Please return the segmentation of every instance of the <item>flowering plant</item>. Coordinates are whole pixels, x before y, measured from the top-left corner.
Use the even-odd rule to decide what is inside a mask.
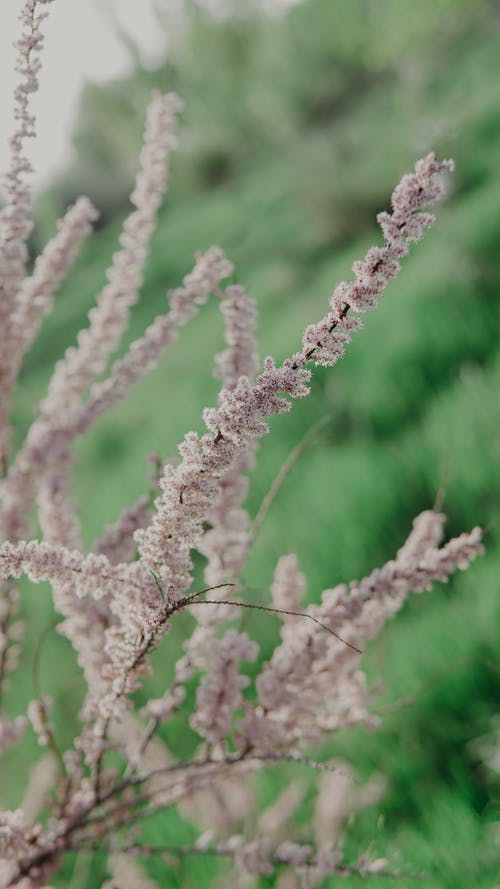
[[[301,348],[279,365],[269,356],[259,368],[254,332],[257,320],[255,304],[241,285],[224,285],[234,268],[218,246],[201,253],[180,287],[169,293],[169,307],[119,359],[109,366],[139,295],[143,267],[167,182],[179,101],[174,94],[155,94],[149,107],[140,167],[120,243],[86,327],[57,364],[35,419],[16,455],[10,454],[10,401],[23,357],[53,305],[53,295],[74,260],[97,215],[89,200],[79,197],[28,274],[26,242],[32,227],[24,141],[35,134],[29,99],[37,87],[43,22],[50,0],[25,0],[18,44],[20,82],[15,94],[16,124],[0,222],[1,312],[0,384],[0,451],[3,473],[0,485],[0,578],[0,685],[16,667],[18,643],[22,634],[16,578],[50,582],[56,611],[64,618],[57,628],[72,644],[86,685],[79,734],[62,750],[45,696],[31,702],[25,716],[0,715],[0,754],[9,749],[31,726],[57,763],[57,775],[46,769],[50,783],[30,781],[21,808],[0,813],[0,877],[2,887],[41,887],[55,875],[66,853],[90,848],[108,851],[111,876],[106,888],[152,884],[129,857],[169,852],[224,855],[249,874],[270,874],[277,865],[293,866],[305,886],[315,886],[328,874],[387,873],[387,862],[364,858],[347,865],[334,835],[338,811],[333,805],[313,843],[295,842],[268,827],[262,813],[253,839],[234,833],[239,818],[234,787],[244,788],[245,776],[266,764],[289,760],[308,763],[321,771],[320,800],[338,791],[339,767],[310,760],[306,751],[341,728],[378,723],[369,710],[364,674],[359,664],[363,647],[401,607],[410,591],[421,592],[466,566],[483,550],[479,527],[442,545],[444,515],[432,509],[421,514],[395,558],[363,579],[324,590],[319,603],[300,610],[306,582],[294,554],[285,554],[277,561],[269,609],[282,617],[281,641],[252,683],[241,672],[241,662],[258,660],[258,642],[226,623],[242,608],[263,608],[240,599],[239,579],[256,529],[243,505],[260,437],[267,433],[269,417],[287,411],[310,391],[311,365],[332,366],[341,357],[364,312],[375,307],[386,285],[398,275],[402,258],[435,220],[424,208],[442,196],[442,174],[452,170],[452,163],[428,154],[401,181],[392,195],[392,211],[377,215],[385,242],[353,265],[354,278],[335,287],[325,317],[305,329]],[[74,442],[153,368],[187,322],[214,295],[224,318],[226,349],[215,359],[215,375],[222,381],[217,406],[203,410],[204,433],[188,432],[179,446],[179,458],[159,466],[154,503],[141,496],[85,551],[70,489]],[[203,832],[191,847],[172,848],[168,841],[154,851],[141,837],[140,826],[151,813],[219,793],[227,796],[221,835]],[[178,613],[189,608],[195,623],[165,694],[138,708],[134,695],[151,668],[149,656],[167,634]],[[186,700],[186,683],[198,681],[190,724],[200,738],[200,749],[192,759],[174,759],[157,734]],[[206,589],[191,592],[194,553],[204,557]],[[286,825],[287,797],[272,823]],[[37,518],[42,539],[34,538]]]

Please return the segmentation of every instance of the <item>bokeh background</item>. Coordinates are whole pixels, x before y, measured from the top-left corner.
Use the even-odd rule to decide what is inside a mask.
[[[500,4],[494,0],[312,0],[286,4],[236,0],[219,3],[159,0],[143,7],[154,20],[154,51],[148,52],[148,37],[137,40],[119,2],[94,4],[103,27],[112,28],[124,60],[123,73],[110,81],[87,82],[74,109],[70,154],[38,192],[33,254],[43,245],[67,204],[83,191],[101,210],[99,229],[58,296],[57,309],[26,363],[16,404],[17,435],[20,441],[55,362],[84,322],[115,246],[137,163],[145,108],[152,88],[176,89],[184,101],[172,186],[164,206],[128,340],[136,336],[165,305],[165,295],[190,269],[195,252],[218,242],[237,265],[237,278],[259,302],[261,354],[283,358],[298,346],[304,325],[324,315],[329,293],[371,243],[380,241],[374,220],[401,175],[427,150],[454,157],[457,165],[436,225],[413,251],[402,272],[336,368],[315,371],[311,396],[272,423],[272,434],[263,440],[247,507],[254,514],[288,453],[314,424],[326,416],[322,432],[294,465],[267,517],[244,573],[249,597],[265,604],[275,561],[283,552],[296,552],[307,575],[309,601],[317,600],[322,588],[363,575],[392,556],[408,534],[412,517],[443,495],[450,535],[477,524],[488,527],[486,556],[451,584],[412,598],[380,638],[371,644],[364,660],[374,689],[373,710],[384,714],[378,732],[352,731],[337,736],[323,754],[347,758],[362,780],[383,774],[388,786],[379,805],[357,814],[347,833],[346,855],[386,855],[394,869],[427,872],[427,889],[491,889],[498,884],[499,840],[500,695],[498,550],[500,426],[499,272],[500,218]],[[87,542],[148,486],[147,456],[152,450],[168,458],[187,429],[201,429],[201,408],[216,399],[217,384],[211,375],[213,353],[222,347],[221,321],[213,304],[184,333],[156,371],[79,445],[75,488]],[[55,693],[56,716],[69,738],[81,698],[80,681],[67,644],[54,631],[47,590],[26,589],[30,620],[27,650],[9,696],[16,713],[38,688]],[[187,859],[168,872],[169,887],[222,886],[221,864]],[[147,825],[148,841],[188,842],[194,834],[189,822],[170,812]],[[82,864],[71,860],[57,885],[94,889],[105,871],[98,857]],[[17,763],[38,754],[28,738],[3,769],[2,797],[12,805],[22,797]],[[278,638],[279,624],[268,614],[246,620],[267,658]],[[190,754],[197,740],[181,716],[163,734],[175,753]],[[257,793],[268,804],[294,773],[284,767],[259,778]],[[167,686],[180,633],[157,654],[156,692]],[[297,829],[306,837],[313,804],[312,788],[297,813]],[[165,886],[165,866],[151,860],[146,867]],[[67,66],[71,66],[71,40],[52,34],[66,40]],[[382,889],[395,881],[373,878]],[[415,884],[402,876],[401,889]]]

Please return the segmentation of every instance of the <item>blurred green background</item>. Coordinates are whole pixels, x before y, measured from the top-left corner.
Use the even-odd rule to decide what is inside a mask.
[[[357,816],[349,830],[345,854],[350,861],[363,851],[387,856],[393,869],[427,872],[427,889],[492,889],[498,882],[498,774],[494,767],[500,684],[498,583],[500,324],[498,307],[500,223],[500,4],[495,0],[307,0],[280,16],[270,16],[241,0],[227,19],[215,21],[195,4],[186,4],[186,18],[162,67],[145,69],[130,37],[130,74],[117,82],[87,85],[76,116],[72,163],[39,199],[34,250],[44,244],[66,204],[83,191],[101,208],[101,226],[60,293],[56,311],[26,363],[16,405],[19,441],[46,384],[51,368],[83,324],[115,246],[137,162],[144,112],[152,86],[177,90],[184,102],[172,187],[164,206],[128,341],[165,307],[165,293],[190,270],[195,252],[218,242],[237,265],[237,278],[259,302],[261,354],[283,358],[298,347],[304,325],[324,315],[330,291],[371,243],[381,241],[374,222],[400,176],[430,149],[457,161],[446,204],[437,208],[438,222],[405,262],[404,269],[335,369],[315,370],[311,396],[272,423],[272,434],[262,441],[248,505],[253,515],[286,456],[312,425],[326,415],[330,418],[320,444],[302,454],[272,507],[244,573],[254,601],[266,603],[274,564],[280,553],[295,551],[308,578],[310,602],[328,585],[362,576],[392,556],[408,534],[414,514],[432,505],[443,482],[450,535],[478,524],[489,527],[486,556],[451,584],[413,598],[364,656],[371,682],[382,684],[373,700],[374,712],[386,710],[379,732],[352,731],[335,738],[325,754],[347,757],[363,780],[376,772],[386,776],[388,789],[380,805]],[[186,429],[201,429],[200,410],[217,398],[211,356],[222,347],[222,326],[215,305],[209,303],[150,377],[79,445],[75,486],[87,542],[147,487],[147,454],[152,451],[171,457]],[[82,696],[67,643],[50,631],[39,659],[39,682],[45,692],[57,686],[56,710],[70,731]],[[32,695],[33,648],[52,619],[46,591],[34,587],[28,592],[31,623],[22,669],[9,694],[16,713]],[[146,867],[162,886],[194,887],[221,884],[221,864],[185,859],[177,870],[151,860]],[[177,815],[168,813],[147,826],[150,841],[187,841],[195,834]],[[96,889],[103,864],[94,859],[73,876],[71,860],[57,885]],[[268,658],[278,637],[279,623],[266,614],[246,621]],[[257,780],[260,798],[267,803],[297,772],[281,766]],[[176,753],[192,752],[196,739],[181,717],[163,735]],[[156,692],[166,686],[180,638],[170,638],[157,656]],[[298,832],[307,839],[313,789],[297,815]],[[166,4],[159,3],[159,27],[170,28]],[[6,795],[19,802],[19,791],[5,778]],[[27,759],[35,753],[30,738],[20,749]],[[395,881],[372,878],[381,888]],[[402,889],[415,882],[401,877]]]

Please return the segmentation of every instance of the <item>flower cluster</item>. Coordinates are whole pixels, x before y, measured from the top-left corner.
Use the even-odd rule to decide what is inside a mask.
[[[55,875],[66,853],[82,850],[109,851],[108,875],[102,889],[154,886],[131,857],[158,853],[220,855],[249,875],[270,875],[276,867],[292,867],[304,887],[317,886],[326,875],[394,873],[385,860],[363,856],[350,865],[344,861],[339,824],[374,795],[368,787],[352,801],[335,763],[322,765],[317,811],[325,832],[315,825],[310,842],[295,842],[288,833],[291,817],[304,793],[293,784],[268,812],[256,813],[254,838],[241,835],[240,823],[253,798],[243,779],[265,765],[285,761],[321,766],[304,756],[304,748],[352,725],[377,725],[379,716],[370,709],[361,657],[364,646],[401,607],[410,592],[422,592],[468,566],[483,550],[479,527],[442,544],[444,516],[433,509],[421,513],[396,557],[363,579],[325,590],[317,604],[302,607],[307,582],[294,553],[280,557],[269,590],[269,609],[282,617],[281,640],[266,663],[260,663],[258,642],[225,623],[242,609],[266,607],[242,599],[241,577],[252,541],[252,523],[244,504],[258,446],[272,416],[286,412],[310,391],[311,364],[334,365],[361,324],[358,315],[375,307],[385,286],[399,274],[401,260],[435,218],[423,208],[442,196],[442,177],[453,165],[428,154],[401,181],[392,195],[392,211],[377,216],[385,242],[353,265],[354,280],[336,286],[324,317],[306,328],[300,349],[278,364],[269,355],[258,365],[255,303],[241,285],[222,286],[234,268],[217,245],[200,254],[180,286],[167,294],[168,306],[118,360],[112,361],[142,284],[144,266],[161,201],[167,188],[179,101],[174,94],[155,94],[148,110],[140,166],[119,246],[85,329],[56,366],[47,393],[17,454],[9,455],[10,397],[22,360],[97,214],[88,200],[80,197],[70,209],[28,275],[26,241],[32,225],[24,141],[35,132],[29,97],[37,88],[45,0],[24,0],[18,46],[20,81],[14,97],[16,121],[0,225],[1,302],[0,307],[0,497],[0,696],[16,666],[25,623],[19,617],[18,577],[50,584],[59,630],[72,645],[85,690],[77,736],[62,749],[49,698],[40,694],[17,716],[0,710],[0,756],[30,729],[57,764],[57,775],[41,761],[32,772],[21,808],[0,812],[0,886],[27,889],[44,886]],[[155,366],[186,324],[212,297],[220,306],[227,348],[215,357],[214,376],[221,382],[217,405],[203,410],[204,432],[189,431],[179,446],[179,458],[158,464],[153,484],[156,500],[144,495],[125,509],[88,550],[84,547],[70,485],[75,441]],[[151,656],[182,609],[191,611],[192,632],[170,673],[172,679],[164,694],[139,706],[134,695],[151,669]],[[190,847],[152,849],[140,840],[141,819],[173,805],[199,826],[200,838]],[[189,683],[198,683],[188,721],[201,746],[189,760],[176,759],[161,741],[159,727],[191,699]],[[195,561],[204,558],[206,590],[191,591]],[[203,833],[203,814],[209,810],[220,835]],[[252,678],[241,671],[243,662],[253,662]]]
[[[38,90],[38,76],[41,65],[39,55],[43,45],[42,23],[49,11],[43,8],[51,0],[30,0],[24,4],[20,17],[21,33],[16,45],[17,53],[16,69],[21,77],[14,93],[14,114],[16,125],[10,141],[10,164],[4,183],[6,203],[0,214],[0,223],[2,234],[0,241],[0,267],[2,271],[0,286],[0,335],[1,339],[0,360],[0,378],[2,391],[0,433],[0,462],[4,467],[8,458],[9,438],[8,413],[9,397],[14,379],[10,366],[17,361],[15,313],[16,300],[24,278],[28,254],[26,242],[32,229],[31,208],[31,193],[27,178],[32,168],[25,152],[25,140],[35,136],[35,119],[30,106],[30,97]]]

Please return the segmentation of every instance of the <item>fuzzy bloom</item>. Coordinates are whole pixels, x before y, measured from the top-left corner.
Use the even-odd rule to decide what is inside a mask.
[[[0,755],[16,744],[24,734],[27,727],[27,719],[23,716],[19,716],[14,719],[9,719],[5,717],[0,717]]]
[[[38,834],[36,830],[27,824],[23,811],[20,808],[14,811],[6,810],[0,812],[0,859],[16,861],[33,852],[34,843]]]
[[[46,806],[58,778],[58,766],[53,755],[53,752],[47,751],[31,768],[22,802],[21,808],[28,823],[33,823],[40,813]]]
[[[320,847],[304,866],[297,868],[301,877],[301,883],[302,889],[314,889],[324,883],[325,877],[338,873],[342,873],[342,863],[343,855],[331,842],[324,846]],[[350,875],[351,871],[348,869],[345,873]]]
[[[209,560],[205,569],[205,579],[208,585],[216,585],[226,580],[236,579],[243,564],[249,542],[249,518],[247,512],[240,507],[246,496],[248,483],[245,473],[253,468],[256,442],[250,442],[246,452],[238,456],[220,482],[220,492],[207,517],[210,527],[201,540],[199,550]],[[222,380],[225,390],[235,389],[241,376],[251,380],[258,368],[257,347],[254,332],[257,322],[257,312],[255,303],[240,285],[234,285],[227,288],[220,305],[225,322],[225,338],[228,348],[217,356],[214,375]],[[214,610],[212,614],[213,624],[219,623],[222,615]]]
[[[257,826],[258,835],[269,837],[274,845],[284,840],[290,830],[291,822],[307,792],[307,786],[301,781],[295,780],[288,784],[270,806],[266,807],[258,817]]]
[[[20,15],[22,29],[20,37],[16,43],[17,55],[16,71],[21,75],[14,93],[14,107],[15,129],[9,141],[10,153],[10,164],[4,180],[5,206],[0,212],[0,266],[1,270],[0,289],[0,466],[5,466],[8,458],[9,438],[9,396],[17,361],[17,349],[13,347],[13,314],[16,297],[24,277],[28,255],[26,243],[32,229],[32,205],[31,190],[26,180],[27,175],[33,170],[25,152],[25,141],[35,135],[35,119],[31,110],[31,97],[38,89],[38,76],[41,66],[39,55],[43,45],[42,22],[49,12],[44,8],[51,0],[25,0]]]
[[[86,717],[90,722],[96,715],[97,719],[92,735],[85,731],[83,748],[88,762],[102,753],[106,731],[112,721],[121,721],[130,706],[127,696],[139,688],[139,678],[151,672],[147,658],[170,628],[171,599],[157,588],[157,580],[137,561],[111,567],[122,577],[109,600],[109,612],[112,618],[106,622],[104,633],[104,649],[105,661],[99,675],[107,684],[106,693],[90,694],[85,709]]]
[[[233,285],[228,287],[220,305],[221,312],[225,320],[225,338],[228,348],[223,352],[216,355],[214,376],[222,380],[226,388],[234,387],[241,376],[251,377],[257,372],[257,348],[254,333],[257,323],[257,312],[254,300],[250,299],[241,285]]]
[[[172,762],[172,758],[165,744],[157,737],[151,737],[146,745],[144,745],[144,727],[134,713],[129,712],[124,714],[122,722],[115,722],[110,728],[111,741],[121,749],[129,766],[137,769],[140,765],[142,773],[146,773],[157,769],[168,768]]]
[[[17,296],[12,322],[17,341],[18,359],[27,350],[36,337],[43,317],[52,311],[54,295],[63,279],[72,267],[80,251],[82,243],[92,230],[92,222],[97,219],[98,213],[90,201],[85,197],[79,197],[57,224],[59,231],[48,243],[36,261],[32,275],[24,280]]]
[[[163,808],[172,804],[187,801],[186,805],[182,804],[182,810],[190,817],[189,813],[192,808],[190,804],[194,796],[204,793],[208,790],[213,791],[220,783],[224,783],[229,772],[228,767],[222,758],[220,761],[212,761],[200,768],[186,766],[181,775],[175,773],[175,767],[170,775],[166,773],[164,782],[159,780],[160,774],[152,774],[151,779],[147,782],[148,792],[150,794],[152,807]],[[254,772],[258,767],[255,762],[243,761],[237,763],[233,761],[230,770],[232,781],[241,780],[244,775]],[[237,801],[236,808],[240,806],[240,800]]]
[[[51,697],[45,696],[38,700],[34,700],[29,703],[27,709],[27,714],[38,740],[39,746],[48,746],[50,737],[52,731],[52,727],[48,720],[48,712],[52,704]]]
[[[328,875],[338,873],[345,876],[354,873],[366,873],[362,869],[342,867],[342,853],[334,848],[333,844],[328,844],[315,851],[311,845],[286,841],[274,848],[268,837],[260,836],[250,842],[240,835],[235,835],[213,847],[217,853],[232,858],[239,869],[250,875],[271,875],[277,865],[286,865],[297,870],[301,880],[301,886],[310,889],[320,885]]]
[[[2,506],[0,513],[0,536],[14,541],[26,535],[26,516],[29,512],[44,474],[50,469],[58,472],[67,462],[67,454],[76,437],[88,431],[100,416],[111,409],[119,399],[126,396],[130,388],[158,363],[165,348],[177,338],[179,328],[191,318],[196,306],[204,303],[209,295],[232,270],[232,266],[218,247],[212,247],[204,254],[198,255],[195,267],[184,279],[183,286],[169,293],[171,312],[157,318],[147,330],[144,336],[133,343],[124,357],[115,363],[108,378],[92,387],[87,403],[75,403],[66,410],[57,410],[54,415],[43,412],[31,426],[26,439],[7,475],[0,483]]]
[[[34,270],[31,276],[24,279],[15,300],[11,320],[9,337],[4,346],[0,362],[4,366],[2,387],[4,403],[15,383],[25,353],[32,344],[39,330],[43,316],[49,314],[53,307],[54,293],[76,259],[82,242],[91,230],[91,223],[98,215],[88,199],[81,197],[67,212],[64,218],[58,224],[59,232],[47,245],[36,261]]]
[[[286,747],[320,737],[326,732],[358,723],[373,724],[373,718],[369,716],[364,674],[359,669],[359,651],[367,639],[371,639],[400,608],[411,590],[417,592],[430,589],[434,582],[445,580],[458,569],[463,569],[483,551],[480,528],[449,541],[444,547],[427,549],[423,555],[391,561],[362,580],[325,591],[320,605],[310,607],[307,611],[338,635],[333,639],[320,625],[310,626],[309,620],[285,624],[282,630],[282,641],[256,680],[259,705],[255,711],[247,704],[247,714],[239,724],[238,745],[243,748],[249,744],[268,751],[270,736],[275,745]]]
[[[271,845],[268,839],[264,837],[248,842],[244,842],[238,847],[236,847],[234,856],[235,864],[242,870],[251,875],[261,875],[270,876],[274,870],[270,855],[271,849]]]
[[[143,709],[143,714],[153,719],[159,723],[167,720],[175,710],[176,711],[185,699],[186,693],[184,689],[179,685],[175,685],[172,689],[167,692],[160,698],[150,699]]]
[[[20,593],[14,583],[0,579],[0,693],[6,690],[9,684],[7,674],[16,669],[19,660],[20,648],[19,642],[24,634],[25,623],[21,620],[15,620],[19,610]]]
[[[28,823],[25,813],[22,809],[8,810],[0,811],[0,876],[4,886],[15,886],[21,889],[34,889],[39,886],[43,889],[46,883],[43,877],[43,865],[37,869],[32,878],[20,879],[18,872],[19,864],[32,856],[36,857],[38,852],[42,848],[43,840],[42,828],[39,823],[33,827]]]
[[[10,577],[17,578],[24,574],[32,581],[37,583],[42,581],[57,582],[75,581],[78,597],[89,595],[97,599],[107,595],[113,596],[116,590],[122,584],[140,588],[141,568],[136,563],[112,565],[105,556],[91,553],[86,555],[74,550],[68,550],[63,547],[33,540],[28,542],[22,541],[16,544],[6,542],[0,546],[0,577]]]
[[[90,693],[102,692],[103,682],[101,676],[106,657],[104,646],[104,631],[112,621],[109,603],[110,591],[100,599],[82,599],[81,574],[75,554],[81,547],[79,528],[68,500],[66,488],[67,480],[63,474],[46,477],[40,493],[45,493],[40,504],[40,516],[45,545],[52,546],[59,552],[59,547],[65,547],[68,552],[73,552],[73,559],[67,561],[66,566],[73,564],[75,570],[62,570],[50,579],[55,609],[65,618],[57,626],[57,632],[67,638],[73,647]],[[3,561],[0,556],[0,573]],[[52,491],[46,491],[50,484]]]
[[[108,866],[112,874],[112,879],[105,882],[100,889],[158,889],[158,884],[149,878],[133,860],[130,855],[115,853],[109,856],[108,862]]]
[[[106,527],[101,537],[93,543],[92,549],[93,553],[105,555],[113,563],[128,561],[132,560],[136,550],[136,546],[133,537],[134,532],[139,528],[145,527],[148,522],[150,513],[149,498],[145,495],[138,498],[136,502],[122,511],[115,523]]]
[[[59,544],[71,550],[82,549],[80,526],[77,516],[70,485],[70,471],[72,467],[72,455],[68,454],[66,465],[58,470],[48,473],[43,477],[38,496],[38,513],[44,541],[53,545]]]
[[[58,632],[67,637],[76,651],[91,696],[101,694],[103,690],[103,671],[108,659],[105,643],[105,634],[113,619],[109,600],[128,601],[131,612],[138,613],[135,604],[151,588],[151,577],[143,578],[139,565],[113,565],[104,555],[92,554],[84,555],[80,552],[44,542],[29,541],[16,544],[7,542],[0,547],[0,577],[18,577],[24,574],[35,583],[45,580],[51,582],[55,609],[66,619],[58,625]]]
[[[25,181],[26,174],[31,172],[31,166],[24,152],[24,141],[35,136],[35,119],[30,110],[31,95],[39,89],[38,75],[41,67],[39,57],[43,44],[41,25],[49,12],[41,8],[51,0],[25,0],[20,16],[22,32],[15,45],[18,53],[16,69],[20,76],[20,81],[14,92],[14,113],[16,128],[10,140],[10,165],[4,181],[4,188],[7,200],[6,205],[0,213],[0,264],[2,268],[0,330],[5,331],[5,324],[9,317],[8,313],[23,277],[27,256],[26,241],[32,229],[31,210],[31,191]]]
[[[481,529],[476,527],[451,540],[440,548],[433,546],[421,551],[415,547],[412,558],[406,544],[399,552],[397,558],[386,563],[382,568],[376,569],[367,577],[358,582],[354,581],[347,588],[338,588],[340,594],[333,590],[331,596],[327,591],[322,598],[327,608],[333,607],[338,621],[345,622],[358,618],[367,602],[376,601],[375,611],[383,605],[380,616],[383,621],[400,608],[409,591],[419,592],[429,590],[435,581],[446,582],[456,570],[465,570],[473,560],[484,552]],[[415,529],[420,527],[417,519],[409,539],[413,549]],[[380,627],[374,627],[373,636]]]
[[[438,547],[443,537],[443,528],[446,518],[446,516],[433,510],[426,510],[421,513],[414,519],[412,530],[404,545],[397,553],[397,560],[402,561],[407,558],[412,559],[419,556],[423,556],[428,549],[434,549]]]
[[[261,837],[251,841],[245,841],[244,837],[240,835],[234,835],[227,840],[219,844],[214,848],[221,854],[230,855],[233,859],[238,868],[247,873],[253,875],[271,875],[273,871],[272,854],[271,844],[267,838]]]
[[[340,769],[323,773],[319,776],[318,791],[315,803],[314,816],[314,833],[316,841],[320,846],[338,839],[339,829],[342,824],[357,808],[354,801],[355,797],[356,783],[354,774],[347,763],[342,762]]]
[[[296,554],[290,554],[281,557],[277,563],[273,583],[271,587],[272,603],[275,608],[286,610],[295,611],[300,608],[300,604],[306,589],[306,579],[304,574],[300,572],[298,560]],[[283,615],[283,621],[296,619]]]
[[[13,620],[15,613],[16,598],[12,597],[10,588],[2,589],[4,595],[3,606],[2,610],[4,614],[0,624],[0,690],[5,690],[8,686],[7,674],[15,670],[18,665],[20,652],[20,647],[19,642],[23,637],[25,629],[25,622]]]
[[[142,270],[148,254],[150,240],[155,226],[157,214],[168,182],[168,159],[175,144],[174,131],[176,114],[180,106],[179,98],[173,94],[155,93],[148,110],[143,149],[141,155],[141,166],[131,198],[135,209],[125,222],[120,240],[121,248],[113,257],[113,264],[107,272],[108,283],[97,298],[97,305],[89,312],[89,327],[79,333],[77,346],[69,348],[64,357],[57,365],[49,387],[48,394],[40,407],[42,415],[53,416],[70,408],[87,389],[93,379],[105,369],[109,356],[115,350],[128,323],[130,308],[137,300],[142,282]]]
[[[264,361],[264,369],[253,385],[243,376],[233,390],[223,389],[219,397],[219,408],[205,410],[204,417],[209,433],[200,438],[194,433],[188,433],[179,447],[182,460],[177,467],[168,466],[160,482],[163,495],[155,501],[156,513],[148,529],[137,532],[136,539],[143,562],[151,569],[158,572],[163,582],[173,588],[174,594],[178,595],[189,587],[192,564],[190,550],[199,545],[203,534],[202,524],[219,495],[220,481],[241,455],[247,452],[254,439],[267,432],[266,418],[289,409],[290,404],[280,393],[285,393],[293,397],[302,397],[308,390],[305,384],[309,377],[308,370],[293,368],[291,360],[278,369],[270,357]]]
[[[47,424],[35,421],[30,428],[25,443],[19,451],[5,478],[0,479],[0,539],[15,541],[27,536],[29,527],[28,518],[38,495],[40,483],[48,467],[55,470],[67,461],[68,449],[68,436],[59,430],[49,432]]]
[[[244,820],[248,820],[257,807],[257,801],[255,791],[248,783],[241,781],[240,777],[229,774],[213,781],[213,783],[183,800],[179,808],[182,817],[192,822],[207,835],[222,837],[231,835]]]
[[[234,710],[241,705],[243,700],[241,690],[248,685],[248,678],[239,674],[238,669],[241,660],[255,660],[258,653],[258,646],[244,633],[238,633],[231,628],[222,639],[213,641],[209,671],[203,678],[198,688],[195,713],[190,720],[191,726],[204,738],[214,744],[222,743],[231,731]]]
[[[104,645],[105,639],[104,634],[112,619],[109,601],[113,587],[112,582],[107,588],[106,594],[97,599],[80,596],[85,589],[81,584],[82,575],[78,565],[78,560],[73,560],[74,570],[63,570],[50,578],[55,610],[65,618],[57,626],[57,632],[68,639],[76,653],[77,661],[83,672],[89,695],[94,696],[102,693],[105,686],[102,677],[102,672],[107,659]],[[46,524],[44,530],[65,535],[68,542],[74,536],[71,517],[66,530],[60,521],[57,512],[53,516],[53,523],[48,529]],[[47,537],[45,542],[53,546],[54,542]],[[56,549],[65,544],[55,544]]]
[[[317,363],[333,363],[322,359],[330,347],[337,349],[337,341],[329,335],[336,330],[341,344],[345,342],[349,327],[356,326],[356,319],[346,318],[349,307],[360,309],[360,303],[346,298],[351,286],[344,283],[340,287],[342,297],[336,291],[331,302],[334,319],[329,316],[318,323],[322,330],[320,347],[308,327],[301,351],[277,367],[271,357],[265,358],[263,370],[253,385],[246,377],[241,377],[235,387],[224,387],[220,394],[218,407],[205,409],[203,417],[209,432],[200,438],[194,433],[188,433],[179,449],[183,460],[175,469],[168,467],[160,483],[163,494],[155,501],[156,513],[148,529],[137,532],[136,538],[142,559],[150,569],[158,571],[163,581],[171,585],[177,595],[189,587],[192,567],[191,549],[199,547],[202,536],[202,524],[206,519],[212,504],[219,495],[221,480],[239,457],[247,453],[253,442],[268,431],[266,420],[272,415],[288,411],[292,405],[288,399],[306,396],[311,372],[304,366],[311,358]],[[416,239],[415,226],[420,226],[419,235],[429,220],[419,220],[414,210],[430,200],[436,200],[442,192],[437,176],[452,167],[450,162],[438,163],[432,154],[416,164],[416,172],[404,178],[393,196],[393,206],[401,233],[398,239],[394,233],[380,256],[375,247],[364,260],[371,271],[371,282],[380,280],[380,292],[395,272],[395,255],[407,251],[407,241]]]
[[[314,831],[315,843],[319,848],[331,842],[339,843],[341,825],[346,826],[349,818],[364,808],[373,806],[379,802],[387,788],[383,776],[375,774],[365,783],[360,783],[347,763],[339,761],[329,764],[336,766],[335,770],[323,771],[319,777],[318,788],[314,813]]]
[[[300,866],[306,864],[312,855],[313,850],[311,846],[287,841],[280,844],[276,849],[274,855],[275,860],[281,863],[286,863],[295,866]]]
[[[333,365],[343,354],[352,333],[360,327],[360,320],[348,316],[349,310],[360,314],[376,306],[380,295],[387,285],[400,271],[400,258],[408,253],[410,243],[420,239],[425,229],[434,222],[434,215],[420,212],[422,207],[439,199],[444,191],[439,175],[453,170],[453,162],[448,160],[439,162],[432,153],[415,163],[415,172],[404,176],[392,195],[393,214],[380,213],[377,217],[385,239],[384,247],[370,247],[364,259],[353,264],[354,279],[351,283],[341,282],[334,291],[330,301],[331,310],[320,322],[308,326],[303,337],[303,358],[325,366]]]
[[[237,579],[245,560],[250,540],[248,513],[242,507],[248,488],[247,472],[254,468],[256,441],[251,441],[246,451],[236,456],[231,466],[220,480],[218,494],[213,501],[206,520],[209,527],[201,537],[198,547],[199,552],[207,558],[204,574],[207,586],[215,586],[230,580],[234,585],[214,590],[211,597],[215,601],[226,601],[235,592]],[[236,285],[227,288],[220,303],[221,311],[225,321],[225,338],[228,348],[217,356],[214,376],[222,380],[224,389],[230,390],[236,387],[241,376],[252,377],[257,369],[257,345],[254,334],[257,321],[256,304],[246,293],[243,287]],[[204,666],[217,626],[228,616],[225,607],[213,605],[208,609],[190,608],[197,624],[191,636],[185,643],[186,654],[176,666],[176,677],[174,688],[184,679],[193,674],[197,667]]]
[[[123,398],[136,383],[158,364],[166,347],[177,341],[180,327],[192,318],[199,306],[206,302],[211,292],[219,286],[222,279],[232,273],[233,266],[225,257],[221,249],[215,246],[203,254],[198,254],[195,267],[184,279],[183,286],[169,292],[171,310],[164,315],[159,315],[146,330],[144,336],[132,343],[126,355],[114,364],[109,375],[104,381],[96,383],[91,388],[88,402],[70,418],[69,430],[79,434],[88,430],[98,417],[112,408],[118,399]]]

